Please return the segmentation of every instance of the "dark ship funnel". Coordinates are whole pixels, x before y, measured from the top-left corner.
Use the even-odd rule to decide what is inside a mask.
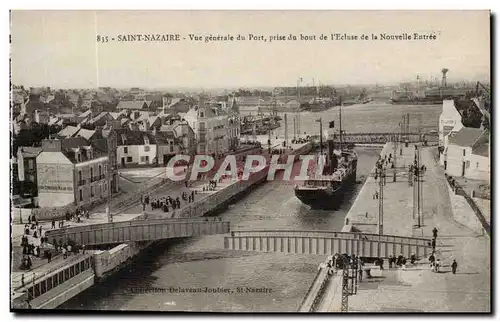
[[[334,139],[334,121],[330,121],[332,122],[329,122],[329,127],[327,130],[327,135],[328,157],[328,168],[330,171],[330,173],[332,173],[337,169],[338,165],[338,161],[336,156],[334,153],[335,146]]]

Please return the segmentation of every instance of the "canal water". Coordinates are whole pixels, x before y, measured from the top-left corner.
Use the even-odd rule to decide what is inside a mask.
[[[206,236],[184,240],[178,240],[151,250],[135,263],[106,282],[96,286],[74,298],[60,308],[67,309],[186,311],[239,312],[295,312],[313,280],[319,264],[325,256],[243,252],[223,250],[223,236]],[[300,202],[294,195],[292,182],[277,180],[264,183],[251,191],[221,214],[224,219],[230,220],[232,229],[340,230],[343,225],[345,216],[362,184],[358,184],[350,191],[340,209],[333,211],[311,210]],[[343,125],[347,131],[366,132],[394,132],[403,114],[410,113],[415,120],[415,130],[419,127],[422,131],[436,130],[441,106],[408,106],[368,104],[343,108]],[[376,148],[357,148],[358,158],[358,179],[363,181],[371,170],[380,150]],[[338,119],[338,108],[323,112],[301,114],[301,130],[310,133],[317,131],[316,119],[322,117],[325,122]],[[289,133],[293,133],[293,127],[289,127]]]

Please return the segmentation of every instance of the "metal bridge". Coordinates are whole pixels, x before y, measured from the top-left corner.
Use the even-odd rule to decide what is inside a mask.
[[[370,258],[386,258],[391,255],[397,256],[401,254],[407,258],[414,254],[419,258],[427,257],[431,253],[430,239],[386,235],[369,234],[356,232],[305,231],[292,231],[288,230],[280,231],[263,231],[237,231],[231,232],[231,236],[224,238],[224,249],[265,252],[276,252],[306,254],[331,255],[336,253],[341,254],[345,253]]]
[[[135,220],[119,222],[79,226],[47,231],[46,236],[50,242],[56,241],[65,243],[71,240],[80,245],[93,246],[107,244],[118,244],[130,242],[149,241],[173,238],[188,237],[229,233],[230,229],[230,221],[223,221],[218,218],[180,218],[178,219],[163,219]]]
[[[438,137],[437,134],[429,133],[397,133],[393,132],[389,133],[376,133],[342,133],[342,143],[351,144],[384,144],[388,142],[403,142],[408,141],[408,143],[413,143],[424,142],[425,140],[432,141],[437,141]],[[334,139],[333,137],[334,142],[340,142],[340,138],[339,134],[335,134]],[[312,137],[316,139],[320,139],[317,135]]]

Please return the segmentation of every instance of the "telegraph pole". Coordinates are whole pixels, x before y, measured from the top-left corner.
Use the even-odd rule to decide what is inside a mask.
[[[422,174],[420,161],[420,151],[416,146],[415,151],[415,157],[413,175],[414,180],[413,191],[413,218],[416,219],[416,226],[420,228],[423,226],[422,201],[422,196],[423,198],[422,189],[422,184],[421,180]]]
[[[383,206],[383,200],[384,196],[383,195],[385,176],[385,172],[382,165],[381,165],[377,168],[379,183],[379,206],[378,227],[378,235],[383,235],[383,211],[384,213]],[[379,255],[380,253],[380,249],[379,250]],[[378,245],[380,246],[380,242]]]
[[[397,148],[398,144],[397,142],[398,140],[397,135],[394,135],[394,140],[393,145],[394,143],[393,150],[393,158],[394,156],[393,165],[393,182],[396,182],[396,178],[397,164]]]
[[[107,203],[106,208],[106,213],[108,221],[108,223],[112,223],[113,221],[113,217],[111,211],[112,186],[112,178],[114,170],[114,165],[112,161],[112,149],[115,148],[111,141],[111,137],[113,132],[114,134],[114,129],[112,128],[109,134],[107,139],[108,157],[107,175],[108,195]]]
[[[294,136],[294,141],[296,140],[297,120],[297,115],[295,115],[293,121],[294,134],[293,138]]]
[[[285,112],[284,116],[285,128],[285,134],[284,132],[285,138],[285,144],[287,148],[288,145],[288,126],[287,119],[287,115]]]

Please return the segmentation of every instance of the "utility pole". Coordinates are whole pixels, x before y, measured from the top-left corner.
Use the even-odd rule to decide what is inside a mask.
[[[347,261],[345,257],[343,261],[342,289],[341,310],[341,312],[348,312],[348,306],[349,286],[349,276],[348,267],[349,263]]]
[[[288,145],[288,126],[287,119],[287,115],[285,112],[284,116],[285,130],[284,136],[285,134],[285,147],[289,146]]]
[[[113,151],[112,150],[117,148],[112,143],[112,138],[115,134],[114,129],[112,128],[109,134],[107,139],[108,157],[107,175],[108,195],[107,203],[106,208],[106,213],[108,221],[108,223],[112,223],[113,221],[113,217],[111,211],[112,186],[112,178],[114,171],[114,161],[113,163],[114,158],[112,156]]]
[[[407,119],[406,126],[407,124],[406,135],[408,136],[410,132],[410,113],[407,113]]]
[[[420,151],[416,146],[415,152],[414,171],[413,200],[413,218],[416,219],[416,226],[420,228],[423,226],[422,202],[422,196],[423,198],[422,189],[422,185],[421,178],[422,176],[420,155]]]
[[[381,163],[377,169],[377,176],[379,180],[379,206],[378,227],[378,235],[383,235],[383,211],[384,213],[383,204],[383,195],[385,176],[385,172]],[[379,255],[380,253],[380,249],[379,250]],[[378,245],[380,246],[380,242]]]
[[[295,115],[293,120],[294,132],[294,137],[293,135],[294,141],[296,140],[297,120],[297,115]]]
[[[300,136],[300,109],[301,105],[300,100],[300,84],[302,81],[302,77],[300,77],[297,81],[297,98],[298,106],[296,115],[297,119],[297,134],[299,138]]]
[[[393,182],[396,182],[397,161],[397,157],[396,153],[397,153],[398,140],[397,135],[394,135],[393,145],[393,159],[394,157],[393,164]]]

